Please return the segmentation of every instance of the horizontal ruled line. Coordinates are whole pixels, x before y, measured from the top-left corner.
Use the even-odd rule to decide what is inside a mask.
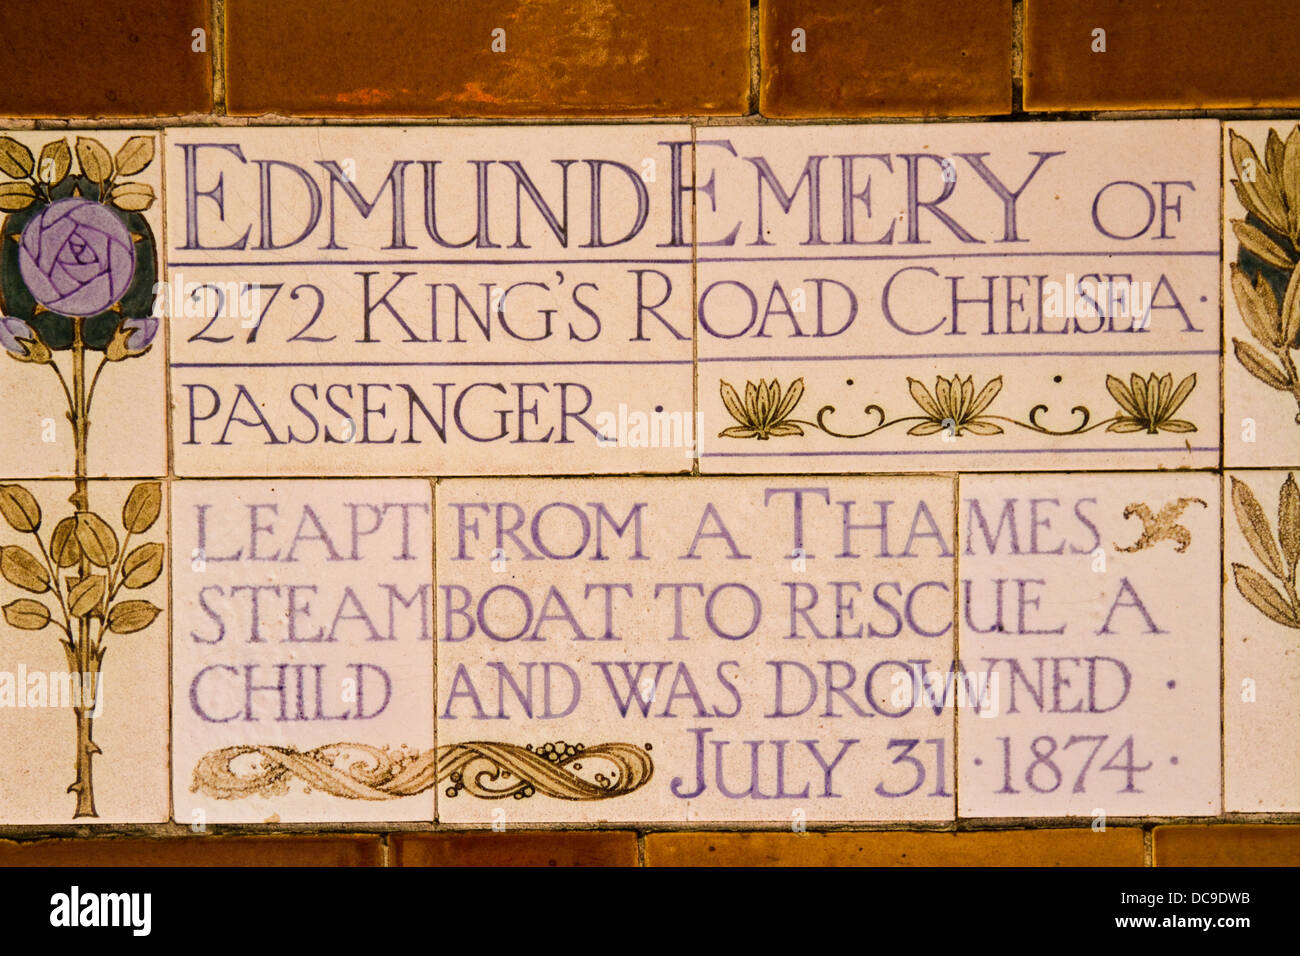
[[[350,361],[281,362],[171,362],[170,367],[174,369],[191,368],[318,368],[333,367],[352,368],[451,367],[511,367],[534,366],[630,366],[656,365],[689,366],[693,363],[690,359],[675,360],[545,360],[523,361],[447,361],[443,362],[423,361],[388,362]]]
[[[985,454],[996,454],[1010,456],[1021,454],[1047,454],[1066,455],[1076,453],[1104,453],[1111,454],[1144,453],[1156,453],[1219,452],[1219,447],[1164,446],[1152,448],[1030,448],[902,450],[846,450],[775,452],[701,452],[701,458],[727,458],[762,457],[767,458],[806,457],[884,456]]]
[[[910,360],[966,358],[1083,357],[1183,356],[1220,356],[1219,349],[1181,350],[1149,350],[1139,349],[1114,351],[1065,351],[934,353],[858,355],[803,356],[732,356],[701,357],[697,360],[702,363],[745,362],[862,361]]]
[[[266,260],[168,261],[168,268],[188,268],[296,266],[390,266],[413,265],[517,266],[532,265],[673,265],[742,263],[903,261],[916,260],[982,258],[1089,257],[1219,257],[1220,249],[1209,250],[1102,250],[994,251],[905,253],[884,255],[729,256],[685,258],[471,259],[366,259]]]

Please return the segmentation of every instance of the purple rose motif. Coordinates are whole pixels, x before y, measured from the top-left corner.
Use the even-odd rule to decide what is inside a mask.
[[[139,351],[150,345],[155,337],[159,327],[159,318],[150,316],[135,318],[128,318],[122,322],[122,328],[128,332],[129,336],[125,343],[126,348],[132,351]]]
[[[19,257],[20,273],[28,289],[37,301],[51,311],[67,316],[91,316],[100,314],[118,302],[130,286],[135,270],[135,253],[131,235],[121,218],[105,206],[87,199],[69,198],[54,202],[27,223],[22,232]]]
[[[0,344],[5,350],[18,356],[24,356],[26,351],[18,339],[26,339],[31,340],[35,338],[35,333],[28,324],[20,319],[6,316],[0,316]]]

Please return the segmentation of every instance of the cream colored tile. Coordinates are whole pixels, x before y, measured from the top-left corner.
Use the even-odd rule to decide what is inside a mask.
[[[73,481],[28,480],[0,485],[0,505],[5,521],[0,527],[3,619],[0,627],[0,824],[158,823],[167,820],[168,720],[167,586],[165,573],[166,503],[161,482],[93,481],[88,486],[80,524],[69,500],[77,491]],[[84,601],[87,614],[84,630],[78,616]],[[88,782],[81,792],[71,789],[80,779]]]
[[[432,821],[434,778],[420,771],[433,757],[432,529],[430,484],[419,480],[327,481],[180,481],[174,485],[173,765],[174,818],[178,823],[259,822]]]
[[[819,479],[631,479],[451,480],[438,483],[438,735],[446,779],[438,794],[439,820],[452,823],[761,821],[794,825],[831,820],[945,820],[953,814],[953,718],[939,682],[933,702],[913,690],[921,673],[932,680],[949,672],[952,656],[953,572],[952,481],[932,476]]]
[[[1295,367],[1300,355],[1300,284],[1296,279],[1300,245],[1300,181],[1286,179],[1282,169],[1287,147],[1300,155],[1300,128],[1294,120],[1223,123],[1224,200],[1223,269],[1225,333],[1224,376],[1225,463],[1229,466],[1290,466],[1300,462],[1300,376]]]
[[[701,459],[705,472],[889,470],[1017,470],[1214,466],[1219,452],[1218,191],[1216,125],[1211,121],[709,128],[697,137],[697,179],[713,189],[699,200],[698,331],[700,408],[707,440]],[[1149,390],[1160,397],[1159,405],[1127,397]]]
[[[1199,815],[1220,812],[1219,523],[1219,478],[1211,473],[962,476],[959,514],[961,599],[958,646],[963,667],[986,678],[990,692],[984,707],[959,710],[959,814],[965,817]]]
[[[181,475],[358,475],[687,471],[692,466],[693,430],[690,236],[689,129],[675,126],[427,127],[182,129],[168,131],[169,276],[189,314],[176,318],[171,356],[176,468]]]
[[[1300,653],[1296,636],[1300,628],[1300,602],[1296,596],[1296,565],[1300,550],[1300,498],[1294,472],[1252,471],[1230,474],[1226,483],[1224,633],[1224,731],[1225,809],[1232,812],[1300,811],[1300,748],[1296,743],[1300,720]]]
[[[68,414],[83,393],[89,398],[86,475],[95,476],[157,476],[167,473],[163,332],[153,316],[162,245],[160,134],[155,131],[98,130],[81,133],[51,130],[0,132],[0,346],[8,353],[0,363],[0,397],[7,412],[0,421],[0,447],[7,449],[3,472],[21,477],[76,476],[77,441]],[[84,373],[79,376],[75,329],[80,324]],[[125,329],[117,345],[108,345],[118,327]]]

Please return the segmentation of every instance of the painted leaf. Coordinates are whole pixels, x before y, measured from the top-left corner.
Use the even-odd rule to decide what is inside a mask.
[[[73,585],[68,594],[69,611],[72,616],[80,618],[93,613],[98,609],[106,592],[106,578],[102,575],[90,575]]]
[[[1300,123],[1290,133],[1285,143],[1281,178],[1285,197],[1292,215],[1300,215]]]
[[[113,187],[110,196],[110,201],[121,210],[136,212],[147,210],[153,203],[156,198],[153,189],[150,185],[143,183],[124,183]]]
[[[107,620],[108,629],[114,633],[125,634],[139,631],[149,626],[159,614],[161,609],[147,601],[139,600],[119,602],[110,609]]]
[[[62,181],[69,171],[71,163],[71,153],[66,138],[46,143],[42,149],[37,164],[37,171],[39,180],[46,185],[55,185]]]
[[[122,568],[124,585],[128,588],[136,589],[144,587],[156,580],[162,572],[163,566],[164,546],[158,543],[147,543],[132,550],[124,559]]]
[[[1281,319],[1276,302],[1270,287],[1265,283],[1252,284],[1242,269],[1234,263],[1231,267],[1231,287],[1242,318],[1253,338],[1272,349],[1282,345],[1281,332]]]
[[[1233,231],[1242,246],[1264,261],[1281,268],[1291,269],[1295,264],[1282,247],[1262,231],[1243,220],[1232,220]]]
[[[123,527],[132,534],[140,534],[149,530],[160,514],[162,496],[161,482],[140,482],[133,487],[123,507]]]
[[[11,545],[0,548],[0,574],[8,581],[16,586],[35,593],[41,593],[49,589],[50,577],[46,567],[31,553],[20,547]]]
[[[1300,629],[1300,620],[1280,592],[1255,570],[1244,565],[1233,563],[1234,581],[1240,593],[1253,606],[1271,620],[1288,627]]]
[[[5,619],[11,626],[23,630],[39,630],[43,628],[49,623],[51,615],[47,607],[42,603],[28,599],[20,599],[4,606],[3,610]]]
[[[1281,488],[1279,498],[1279,540],[1286,566],[1293,571],[1300,562],[1300,490],[1293,474],[1289,474]]]
[[[12,528],[23,533],[32,533],[39,529],[41,522],[41,511],[34,497],[22,486],[15,484],[0,485],[0,512]]]
[[[150,136],[133,136],[128,139],[118,151],[115,157],[115,162],[117,173],[124,176],[137,174],[147,167],[154,157],[154,138]]]
[[[75,533],[76,522],[74,517],[69,516],[61,520],[55,527],[51,535],[50,548],[51,556],[57,567],[65,568],[74,566],[81,560],[82,552]]]
[[[1290,385],[1285,373],[1262,354],[1259,350],[1247,343],[1234,338],[1233,343],[1235,356],[1251,375],[1275,389],[1290,392]]]
[[[101,567],[107,567],[116,559],[118,552],[118,543],[115,531],[101,518],[92,512],[79,512],[76,517],[75,536],[84,554],[92,563]]]
[[[1250,488],[1243,482],[1234,477],[1231,480],[1231,495],[1234,511],[1241,531],[1251,549],[1270,573],[1279,578],[1283,578],[1282,559],[1272,535],[1268,519]]]
[[[111,176],[113,169],[112,157],[104,146],[95,139],[87,137],[78,137],[76,141],[76,154],[82,173],[94,183],[102,183]]]
[[[33,168],[33,158],[31,152],[22,144],[11,137],[0,137],[0,170],[11,177],[20,178],[25,178],[31,175]]]
[[[1281,324],[1282,330],[1281,343],[1293,343],[1300,330],[1300,268],[1292,271],[1281,307]]]
[[[1229,150],[1238,179],[1239,195],[1245,195],[1245,207],[1278,232],[1285,233],[1287,224],[1284,203],[1275,183],[1261,162],[1253,146],[1245,138],[1230,130]],[[1254,165],[1254,175],[1250,178],[1244,173],[1247,159]]]
[[[37,196],[34,188],[30,183],[22,182],[0,183],[0,211],[11,212],[23,210],[36,200]]]

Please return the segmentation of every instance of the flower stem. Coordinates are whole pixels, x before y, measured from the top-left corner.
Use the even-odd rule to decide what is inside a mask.
[[[78,618],[75,648],[80,680],[81,697],[74,708],[77,730],[76,779],[68,791],[77,793],[77,803],[73,818],[97,816],[93,798],[92,763],[94,754],[101,752],[92,737],[92,713],[97,693],[94,676],[98,668],[98,660],[93,653],[90,629],[90,611]],[[87,441],[89,427],[85,367],[84,317],[73,317],[73,350],[72,416],[75,444],[75,490],[69,500],[78,512],[89,512],[87,470]],[[80,579],[85,579],[91,572],[90,561],[83,548],[79,566]]]

